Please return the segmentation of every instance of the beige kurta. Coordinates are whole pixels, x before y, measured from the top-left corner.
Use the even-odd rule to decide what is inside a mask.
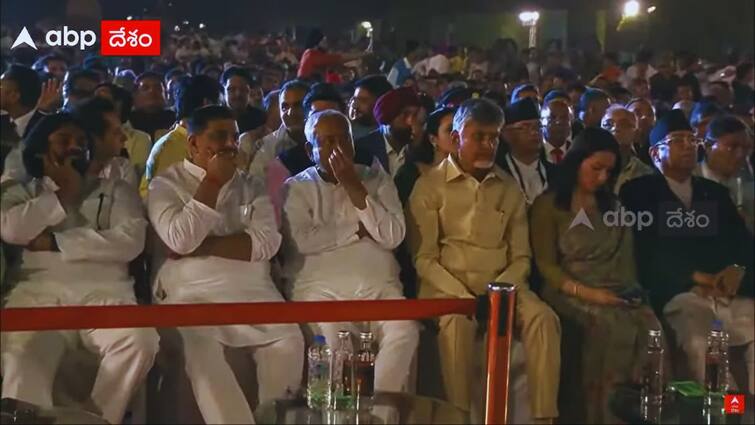
[[[525,201],[516,182],[497,166],[480,182],[463,172],[453,159],[449,157],[422,175],[417,182],[409,201],[408,228],[419,281],[419,296],[425,298],[442,297],[470,298],[486,293],[487,284],[494,281],[514,284],[517,288],[516,326],[526,352],[532,414],[533,418],[550,418],[558,416],[556,403],[560,366],[560,326],[555,313],[530,290],[527,283],[531,258]],[[473,376],[473,366],[479,353],[472,352],[477,327],[473,320],[462,316],[446,316],[440,319],[439,341],[442,373],[448,399],[461,408],[469,409],[471,401],[470,389],[484,384]]]

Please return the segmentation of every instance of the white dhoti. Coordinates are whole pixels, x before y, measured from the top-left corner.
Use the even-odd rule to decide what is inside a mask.
[[[53,407],[53,385],[58,367],[67,349],[77,348],[80,344],[89,351],[98,355],[101,360],[90,399],[109,423],[120,423],[133,394],[143,382],[152,366],[159,347],[159,338],[155,330],[150,328],[136,329],[90,329],[74,331],[16,332],[2,334],[2,368],[3,376],[2,391],[3,397],[9,397],[36,404],[45,408]],[[27,282],[20,283],[8,296],[6,307],[31,307],[85,305],[132,305],[136,303],[129,283],[123,282],[121,290],[107,291],[89,291],[79,295],[71,288],[77,286],[70,282],[65,285],[48,282]]]
[[[723,328],[729,335],[729,347],[745,347],[745,359],[747,374],[748,389],[750,393],[755,393],[755,334],[753,330],[755,325],[755,299],[744,297],[737,297],[730,299],[702,297],[692,292],[686,292],[675,297],[665,305],[663,313],[665,319],[673,330],[677,346],[683,350],[687,358],[689,370],[697,382],[705,382],[705,356],[707,349],[707,340],[713,320],[721,320]]]
[[[302,381],[305,345],[300,329],[297,325],[279,324],[275,325],[236,325],[216,327],[187,327],[178,329],[182,337],[185,366],[199,408],[206,423],[254,423],[252,410],[224,354],[224,347],[247,348],[256,365],[259,402],[261,404],[293,395],[299,390]],[[164,295],[159,302],[167,304],[199,303],[284,302],[283,298],[269,279],[269,263],[246,263],[214,257],[205,257],[165,262],[158,277]]]
[[[348,330],[356,335],[364,331],[372,332],[379,348],[375,360],[375,376],[374,387],[376,391],[402,392],[408,390],[413,361],[416,354],[419,340],[419,324],[414,321],[379,321],[366,323],[339,322],[333,323],[315,323],[310,325],[314,333],[324,335],[328,344],[333,350],[338,344],[338,331],[343,330]],[[356,294],[352,297],[346,297],[324,288],[319,290],[310,285],[307,290],[295,291],[293,297],[294,301],[318,301],[404,299],[401,290],[396,286],[389,286],[373,294],[362,296]],[[355,351],[358,350],[358,341],[355,345]]]

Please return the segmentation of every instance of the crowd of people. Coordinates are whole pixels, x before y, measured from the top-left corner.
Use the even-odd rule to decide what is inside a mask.
[[[532,422],[614,423],[608,400],[618,384],[640,382],[650,330],[664,330],[668,366],[666,380],[684,377],[704,383],[706,338],[715,320],[721,322],[747,371],[733,376],[730,383],[742,392],[755,393],[755,356],[753,284],[753,63],[736,57],[723,67],[707,65],[689,52],[655,56],[643,49],[630,64],[620,64],[616,55],[607,52],[593,70],[562,53],[557,42],[541,52],[501,39],[491,49],[440,47],[431,50],[409,41],[401,56],[389,60],[369,38],[330,46],[323,32],[312,31],[301,52],[285,37],[229,37],[223,41],[196,35],[169,38],[160,58],[148,62],[90,56],[76,62],[64,52],[46,52],[25,65],[20,54],[2,73],[1,187],[2,289],[5,307],[443,298],[483,297],[490,281],[516,285],[515,337],[523,352],[528,416]],[[257,365],[258,403],[289,397],[301,391],[306,340],[319,333],[333,346],[341,329],[372,331],[376,336],[375,390],[408,391],[417,387],[415,368],[431,365],[445,399],[480,422],[484,392],[482,334],[475,318],[453,315],[426,321],[179,328],[184,368],[205,423],[254,423],[253,410],[223,353],[226,347],[247,349]],[[154,329],[93,330],[2,334],[2,396],[52,407],[54,379],[64,353],[82,346],[98,355],[101,363],[91,394],[92,406],[110,423],[120,423],[137,388],[143,383],[162,347]],[[422,331],[433,337],[437,363],[416,359]],[[649,213],[655,218],[645,225],[605,219]]]

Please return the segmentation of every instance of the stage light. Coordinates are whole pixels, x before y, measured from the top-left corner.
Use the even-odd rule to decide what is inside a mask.
[[[650,6],[649,8],[648,6],[647,13],[650,14],[651,14],[656,11],[657,7],[655,6]]]
[[[633,18],[638,16],[640,11],[640,3],[635,0],[630,0],[625,3],[623,9],[623,16],[626,18]]]
[[[180,28],[181,29],[179,25],[175,25],[174,27],[174,31],[176,32],[180,32]]]
[[[200,28],[198,29],[202,29],[206,28],[206,25],[203,23],[199,23],[198,27]]]
[[[364,21],[360,24],[362,28],[369,31],[370,30],[373,28],[371,22],[367,21]]]
[[[130,20],[129,21],[133,19],[133,16],[130,15],[126,17],[126,20]]]
[[[539,19],[539,12],[535,11],[524,11],[519,14],[519,19],[523,26],[532,26],[536,25],[536,24]]]

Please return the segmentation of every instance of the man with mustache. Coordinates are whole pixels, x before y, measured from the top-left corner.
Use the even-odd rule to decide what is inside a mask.
[[[249,100],[252,89],[252,78],[249,74],[246,69],[236,66],[231,66],[224,71],[220,79],[221,85],[224,91],[224,100],[226,105],[233,110],[241,133],[253,130],[261,126],[265,123],[265,116],[264,112],[256,107],[251,105]]]
[[[150,180],[176,163],[180,163],[186,158],[188,149],[187,140],[188,134],[187,129],[189,116],[197,109],[205,105],[219,104],[220,92],[220,86],[217,81],[203,75],[198,75],[191,77],[185,77],[180,80],[175,90],[176,100],[175,104],[176,114],[176,122],[171,130],[154,142],[146,162],[145,171],[139,186],[140,195],[146,200]]]
[[[97,97],[84,100],[71,109],[72,115],[89,140],[88,153],[90,159],[86,173],[93,176],[109,180],[122,180],[134,187],[138,186],[138,179],[134,168],[126,157],[121,156],[126,138],[120,118],[115,105],[109,100]],[[32,178],[28,173],[28,167],[18,168],[11,174],[5,174],[4,179],[12,179],[19,182],[26,182]],[[18,159],[12,162],[23,164],[21,150],[9,153],[9,158],[16,159],[10,155],[16,155]]]
[[[378,98],[373,108],[374,117],[379,125],[378,129],[355,141],[355,162],[366,165],[370,165],[377,159],[389,175],[394,176],[405,161],[406,148],[412,143],[412,133],[419,108],[420,100],[413,88],[399,88],[390,91]]]
[[[58,113],[43,118],[28,135],[22,159],[31,182],[14,184],[3,191],[0,203],[0,235],[4,243],[23,247],[20,278],[6,299],[6,307],[134,305],[133,280],[128,273],[128,264],[143,250],[147,224],[136,188],[119,179],[106,179],[99,176],[98,166],[91,161],[85,133],[70,114]],[[159,346],[157,334],[152,328],[136,329],[91,329],[76,331],[55,331],[2,334],[2,395],[49,408],[53,407],[53,384],[58,367],[66,350],[82,345],[100,356],[100,365],[90,398],[108,423],[120,423],[134,392],[143,382],[152,365]]]
[[[393,88],[384,75],[369,75],[357,81],[354,86],[354,92],[348,104],[348,114],[352,124],[353,139],[357,140],[376,130],[378,125],[374,115],[373,110],[376,100]]]
[[[232,111],[228,107],[212,105],[197,109],[188,120],[188,158],[172,166],[150,182],[148,201],[149,218],[157,234],[169,251],[157,274],[157,302],[169,303],[284,302],[283,298],[276,288],[270,276],[270,259],[277,253],[281,240],[272,208],[262,180],[236,170],[235,157],[238,153],[238,128]],[[247,348],[257,364],[260,404],[285,397],[288,392],[296,393],[301,382],[305,342],[297,325],[234,325],[218,327],[180,328],[186,369],[200,410],[206,423],[254,423],[251,409],[224,355],[225,347]]]
[[[413,253],[419,280],[419,298],[473,298],[485,294],[489,282],[505,282],[516,286],[516,324],[525,352],[531,415],[536,422],[550,423],[558,416],[557,397],[560,367],[560,324],[556,314],[529,289],[531,258],[525,198],[515,180],[494,164],[504,118],[503,111],[488,99],[472,99],[463,103],[454,116],[452,136],[455,151],[434,168],[424,173],[417,182],[411,195],[407,217],[410,249]],[[471,410],[473,423],[481,420],[484,383],[481,370],[482,339],[476,337],[478,324],[473,318],[457,315],[442,316],[438,321],[441,370],[448,401],[465,410]]]
[[[281,125],[277,130],[261,139],[259,147],[249,165],[248,172],[252,175],[264,179],[269,165],[281,152],[299,145],[303,145],[306,141],[304,134],[304,126],[306,114],[303,108],[303,101],[310,88],[308,84],[301,80],[291,80],[282,86],[279,96],[279,106],[281,121]]]
[[[622,204],[633,212],[650,212],[655,216],[652,224],[635,230],[635,248],[639,282],[648,289],[651,304],[673,329],[674,342],[686,355],[688,377],[702,383],[705,379],[706,339],[715,319],[721,321],[723,329],[729,333],[731,346],[744,346],[751,393],[754,386],[755,354],[753,284],[753,239],[730,196],[726,187],[707,179],[693,175],[697,162],[697,150],[701,141],[694,136],[692,128],[681,111],[673,109],[660,119],[650,134],[650,153],[659,172],[629,181],[621,187],[620,196]],[[674,212],[684,215],[684,220],[674,223]],[[699,220],[702,215],[707,216],[707,222]]]

